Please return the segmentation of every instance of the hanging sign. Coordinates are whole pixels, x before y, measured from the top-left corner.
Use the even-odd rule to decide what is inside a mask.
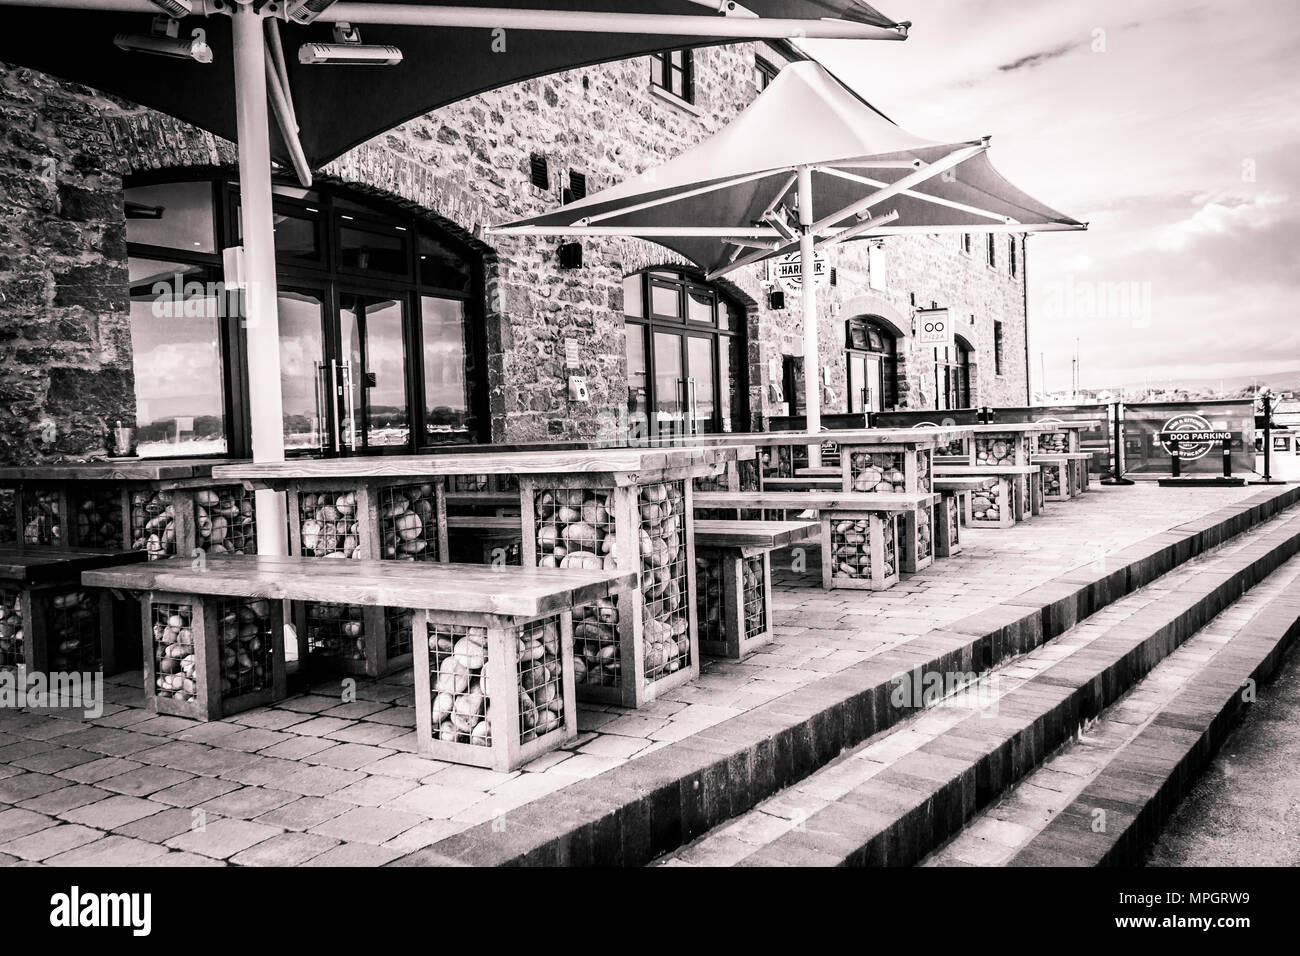
[[[922,309],[916,311],[917,343],[923,346],[945,347],[955,345],[953,325],[947,309]]]
[[[795,252],[768,260],[768,277],[789,294],[793,295],[802,292],[802,266],[800,253]],[[827,258],[823,251],[814,251],[814,276],[817,287],[826,285],[829,279],[829,268]]]
[[[1231,440],[1233,436],[1230,431],[1214,428],[1212,424],[1202,416],[1191,414],[1185,414],[1169,419],[1159,431],[1158,438],[1170,455],[1186,461],[1197,460],[1208,454],[1213,446],[1227,440]]]

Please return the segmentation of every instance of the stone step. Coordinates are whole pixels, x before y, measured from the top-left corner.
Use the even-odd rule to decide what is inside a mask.
[[[1259,685],[1273,676],[1300,631],[1300,592],[1295,583],[1300,574],[1300,561],[1292,559],[1274,596],[1215,652],[1213,658],[1173,692],[1069,802],[1008,861],[1015,866],[1073,866],[1132,865],[1140,861],[1144,850],[1154,841],[1168,817],[1187,794],[1257,692]]]
[[[895,703],[898,681],[911,673],[978,674],[1039,646],[1119,599],[1300,501],[1300,486],[1265,490],[1074,569],[1037,588],[935,630],[904,641],[860,663],[800,687],[727,720],[512,811],[508,828],[487,823],[470,828],[398,862],[405,865],[603,864],[642,865],[685,844],[805,778],[843,753],[920,709],[911,702]],[[924,573],[941,576],[942,562]]]
[[[1140,683],[1033,772],[976,816],[954,839],[924,860],[925,866],[1007,865],[1025,850],[1047,838],[1043,832],[1068,810],[1076,820],[1081,800],[1100,776],[1104,779],[1114,761],[1165,713],[1165,709],[1195,682],[1221,665],[1221,652],[1247,631],[1258,628],[1269,619],[1261,614],[1276,604],[1283,609],[1300,579],[1300,558],[1292,558],[1160,662]],[[1110,803],[1103,802],[1086,806],[1090,828],[1095,820],[1110,833],[1116,833],[1107,816],[1093,816],[1096,810],[1106,811]]]
[[[1203,625],[1300,550],[1300,514],[1291,512],[1110,606],[1093,620],[1072,628],[1050,644],[996,669],[968,688],[863,745],[842,759],[662,862],[671,864],[742,865],[912,865],[963,829],[963,825],[1102,712]]]

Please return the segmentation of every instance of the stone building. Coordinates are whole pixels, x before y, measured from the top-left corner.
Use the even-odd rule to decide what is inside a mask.
[[[302,190],[286,174],[277,190],[277,235],[286,442],[291,451],[427,449],[451,442],[614,439],[649,427],[663,432],[763,429],[771,417],[801,410],[802,317],[797,295],[776,309],[765,266],[750,267],[713,286],[666,248],[632,240],[583,240],[580,267],[564,261],[558,240],[485,236],[483,227],[539,213],[661,163],[726,125],[798,51],[786,43],[742,44],[616,62],[523,82],[427,114],[360,146],[322,170],[312,190]],[[104,452],[108,427],[135,424],[141,454],[249,453],[247,393],[240,320],[222,308],[222,248],[239,243],[234,147],[184,123],[26,69],[0,66],[0,459],[12,463]],[[825,413],[1024,404],[1028,400],[1024,236],[947,235],[865,240],[829,249],[831,282],[819,299]],[[937,351],[916,345],[914,309],[943,306],[958,318],[957,348]],[[322,395],[331,376],[339,376],[349,400],[334,404]],[[570,398],[571,377],[586,379],[588,401]]]

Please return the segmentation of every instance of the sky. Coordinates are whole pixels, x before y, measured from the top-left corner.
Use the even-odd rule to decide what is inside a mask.
[[[1031,236],[1027,255],[1033,387],[1057,391],[1069,389],[1077,339],[1083,387],[1237,377],[1300,370],[1300,203],[1300,0],[878,0],[883,13],[914,24],[906,42],[805,41],[806,48],[898,124],[921,136],[947,142],[992,135],[991,160],[1008,179],[1037,198],[1090,226],[1088,232]]]

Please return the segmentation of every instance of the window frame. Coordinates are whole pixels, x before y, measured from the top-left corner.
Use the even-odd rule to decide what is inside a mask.
[[[996,270],[997,266],[996,261],[996,234],[991,232],[987,234],[986,245],[986,263],[988,268]]]
[[[344,189],[318,188],[319,201],[275,194],[272,208],[316,219],[320,247],[318,259],[276,262],[277,286],[285,289],[314,288],[324,293],[327,340],[337,335],[340,294],[380,294],[401,300],[404,308],[405,387],[410,419],[409,442],[371,451],[366,454],[421,454],[458,444],[483,444],[491,440],[486,329],[486,279],[484,257],[465,240],[412,211],[399,208],[395,203]],[[448,442],[430,441],[425,389],[422,302],[424,296],[461,301],[464,305],[468,415],[472,424],[465,439]],[[219,277],[223,268],[223,251],[240,242],[238,222],[239,188],[236,176],[210,168],[193,170],[159,170],[126,178],[124,189],[177,182],[202,181],[211,182],[216,254],[127,242],[127,258],[150,258],[202,266]],[[237,316],[224,316],[219,326],[227,449],[224,454],[185,457],[238,458],[251,456],[251,415],[248,396],[247,333]],[[339,234],[344,214],[349,227],[403,227],[407,233],[404,276],[342,267]],[[422,281],[419,265],[419,235],[424,234],[463,260],[469,275],[465,289],[453,289]],[[336,208],[336,200],[363,206],[363,210]],[[290,451],[290,455],[315,456],[315,450]],[[275,184],[289,184],[289,180],[276,176]]]
[[[779,74],[779,69],[767,59],[755,54],[754,63],[757,90],[760,95]],[[759,77],[763,78],[761,82],[757,81]]]
[[[651,53],[650,81],[652,86],[682,102],[693,105],[695,101],[694,88],[694,49],[688,47]],[[681,93],[673,88],[673,77],[680,74],[681,82]],[[655,62],[660,63],[659,72],[664,82],[656,80]],[[681,66],[673,64],[672,57],[681,54]]]
[[[994,367],[996,376],[1000,377],[1004,375],[1004,335],[1003,324],[1001,320],[993,320]]]

